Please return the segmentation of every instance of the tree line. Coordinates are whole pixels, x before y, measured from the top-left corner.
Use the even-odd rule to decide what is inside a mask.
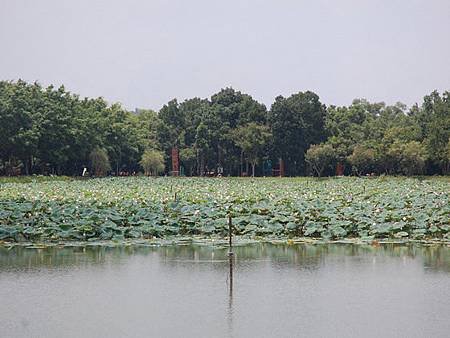
[[[129,112],[118,103],[109,104],[102,98],[82,98],[65,90],[63,86],[58,88],[20,81],[0,81],[0,175],[35,174],[80,175],[86,167],[91,174],[99,175],[128,173],[169,174],[172,170],[171,149],[178,149],[182,175],[199,176],[220,172],[227,176],[251,175],[268,176],[283,170],[287,176],[306,175],[335,175],[337,168],[340,174],[447,174],[450,170],[450,99],[448,90],[442,94],[435,91],[424,97],[422,103],[409,107],[400,103],[389,105],[358,99],[348,106],[323,105],[317,94],[310,91],[296,93],[288,97],[278,96],[269,109],[248,95],[230,88],[222,89],[208,99],[194,98],[179,102],[175,99],[168,102],[158,112],[144,109]]]

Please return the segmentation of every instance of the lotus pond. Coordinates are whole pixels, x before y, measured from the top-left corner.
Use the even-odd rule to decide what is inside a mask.
[[[333,241],[347,239],[358,241],[386,240],[407,241],[430,241],[449,242],[450,212],[450,180],[446,178],[428,178],[424,179],[387,177],[373,178],[335,178],[319,180],[311,178],[164,178],[129,177],[60,181],[56,180],[21,183],[0,183],[0,241],[4,243],[46,243],[100,241],[146,241],[196,239],[220,240],[227,236],[229,213],[232,217],[234,235],[240,240],[280,240],[299,241],[320,240]]]

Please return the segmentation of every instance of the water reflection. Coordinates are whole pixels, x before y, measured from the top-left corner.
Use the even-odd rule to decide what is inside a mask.
[[[84,337],[143,336],[224,336],[311,336],[342,336],[349,337],[372,336],[445,337],[450,330],[448,319],[450,304],[450,249],[444,246],[399,245],[361,246],[345,244],[323,245],[278,245],[265,243],[233,247],[234,256],[228,256],[228,247],[192,245],[153,247],[124,246],[120,247],[57,247],[42,249],[29,249],[22,247],[0,248],[0,317],[2,321],[0,336]]]
[[[229,265],[228,284],[228,310],[227,314],[228,324],[228,330],[229,336],[232,336],[233,328],[233,271],[234,255],[229,253],[228,257],[229,261]]]
[[[156,255],[169,266],[181,265],[195,263],[213,263],[219,266],[225,262],[229,263],[230,290],[232,291],[232,272],[233,262],[228,255],[227,247],[220,247],[196,245],[174,245],[159,247],[125,246],[121,247],[104,247],[100,246],[84,247],[52,247],[40,249],[33,249],[22,247],[0,247],[0,271],[25,269],[29,270],[45,268],[54,269],[60,267],[80,267],[94,265],[115,264],[135,255],[147,256],[151,254]],[[410,244],[411,245],[386,244],[375,247],[368,245],[336,244],[320,244],[312,245],[306,244],[286,245],[262,243],[234,247],[234,258],[240,262],[260,262],[269,261],[279,263],[284,263],[290,268],[316,270],[324,264],[324,260],[336,258],[345,259],[366,259],[368,255],[375,259],[385,257],[393,257],[413,259],[420,258],[425,269],[437,271],[450,272],[450,251],[448,246],[438,245],[427,246]]]

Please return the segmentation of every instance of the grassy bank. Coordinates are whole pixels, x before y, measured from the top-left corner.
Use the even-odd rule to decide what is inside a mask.
[[[422,179],[389,177],[371,178],[336,178],[319,180],[310,178],[223,178],[219,179],[191,178],[161,178],[130,177],[81,180],[55,180],[0,184],[0,240],[4,242],[113,241],[184,237],[207,238],[223,238],[227,236],[227,216],[231,213],[235,235],[242,239],[285,239],[292,238],[338,240],[351,238],[365,240],[434,240],[449,240],[450,214],[450,181],[442,178],[428,178]]]

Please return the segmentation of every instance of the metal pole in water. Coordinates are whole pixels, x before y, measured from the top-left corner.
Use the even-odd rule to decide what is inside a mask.
[[[228,223],[229,241],[229,248],[228,255],[231,256],[233,255],[232,248],[232,221],[231,212],[228,216]]]

